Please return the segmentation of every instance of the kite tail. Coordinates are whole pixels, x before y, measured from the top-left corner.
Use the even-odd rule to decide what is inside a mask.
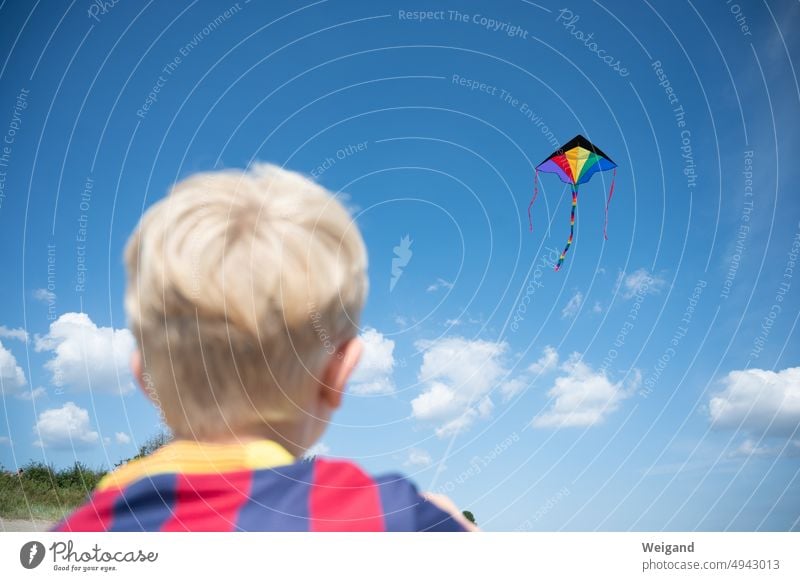
[[[606,205],[605,210],[604,232],[604,236],[605,240],[608,240],[607,234],[608,214],[608,210],[612,196],[613,196],[616,173],[616,168],[614,168],[612,178],[612,180]]]
[[[573,189],[572,196],[572,205],[570,221],[570,232],[568,240],[565,247],[560,256],[554,270],[558,271],[563,263],[566,255],[571,245],[573,240],[575,219],[577,203],[577,189]]]
[[[534,193],[532,198],[528,207],[529,227],[530,231],[533,231],[532,217],[531,210],[533,205],[538,195],[538,169],[535,170],[534,185]]]

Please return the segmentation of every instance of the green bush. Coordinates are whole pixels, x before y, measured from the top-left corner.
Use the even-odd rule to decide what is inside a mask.
[[[127,464],[128,462],[142,458],[151,454],[166,444],[172,441],[172,436],[170,433],[162,431],[147,439],[139,448],[137,454],[130,458],[122,460],[115,465],[114,468]]]
[[[85,501],[106,473],[105,469],[93,469],[78,461],[69,467],[57,470],[52,466],[40,462],[32,461],[22,467],[22,473],[6,472],[0,465],[0,517],[11,519],[38,519],[56,521],[61,519]],[[171,440],[172,436],[166,432],[161,432],[146,440],[140,447],[136,455],[115,465],[117,467],[150,454]]]
[[[33,519],[56,520],[60,519],[83,502],[106,473],[104,469],[92,469],[78,461],[70,467],[58,470],[49,465],[33,461],[22,467],[22,473],[4,472],[0,473],[0,517],[12,519]]]

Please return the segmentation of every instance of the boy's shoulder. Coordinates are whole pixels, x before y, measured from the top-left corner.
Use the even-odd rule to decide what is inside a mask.
[[[161,531],[195,531],[425,531],[463,530],[452,517],[422,497],[413,483],[400,474],[370,475],[353,461],[323,458],[275,463],[264,462],[264,455],[245,454],[233,462],[223,456],[192,462],[192,455],[176,454],[173,448],[133,462],[106,477],[88,501],[60,524],[56,530]]]
[[[451,516],[423,497],[414,483],[401,473],[386,473],[375,476],[368,473],[354,461],[322,458],[314,459],[311,476],[310,508],[314,523],[314,530],[339,531],[344,530],[397,531],[459,531],[464,529]]]

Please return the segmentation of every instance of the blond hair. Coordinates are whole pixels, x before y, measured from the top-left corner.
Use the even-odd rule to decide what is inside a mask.
[[[266,163],[246,171],[230,170],[196,174],[176,184],[168,196],[148,209],[124,250],[128,281],[125,298],[125,310],[143,356],[144,370],[152,381],[153,399],[158,401],[165,421],[176,436],[206,440],[267,426],[277,431],[288,430],[305,410],[331,348],[355,336],[367,289],[365,248],[359,230],[341,203],[325,189],[301,175]]]

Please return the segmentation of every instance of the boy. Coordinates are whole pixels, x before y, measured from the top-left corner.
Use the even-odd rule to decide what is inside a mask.
[[[169,195],[148,210],[126,246],[125,259],[128,278],[124,305],[138,348],[131,360],[132,372],[176,438],[150,456],[130,462],[105,477],[87,502],[55,528],[61,531],[454,531],[475,529],[445,497],[421,496],[410,482],[397,475],[372,478],[351,462],[326,460],[297,461],[321,436],[333,412],[341,405],[346,383],[362,353],[357,328],[367,289],[365,248],[358,229],[342,205],[323,188],[300,175],[269,165],[258,165],[246,172],[228,171],[194,175],[176,185]]]

